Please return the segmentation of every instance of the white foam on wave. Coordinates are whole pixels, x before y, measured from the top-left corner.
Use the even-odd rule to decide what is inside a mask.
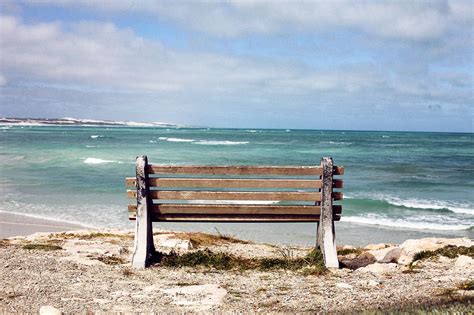
[[[374,225],[390,227],[403,228],[422,230],[450,231],[454,231],[467,230],[473,227],[470,225],[455,223],[448,224],[432,222],[420,221],[416,221],[412,218],[406,219],[391,219],[374,215],[365,217],[351,216],[342,216],[340,221],[357,223],[369,225]]]
[[[353,144],[352,142],[334,141],[328,141],[327,143],[331,144],[342,145],[349,145]]]
[[[83,163],[88,164],[98,164],[115,163],[119,163],[119,164],[123,163],[123,162],[112,160],[107,160],[96,158],[86,158]]]
[[[474,215],[474,209],[468,207],[468,205],[462,204],[449,203],[445,201],[433,200],[411,199],[401,200],[403,199],[392,197],[383,199],[390,204],[397,206],[416,209],[423,209],[430,210],[428,209],[441,210],[448,210],[455,213],[464,214]]]
[[[171,142],[193,142],[197,140],[192,139],[179,138],[165,137],[160,137],[157,139],[162,140],[163,140]]]
[[[194,142],[194,144],[205,145],[236,145],[247,144],[250,142],[246,141],[219,141],[205,140],[201,140],[197,142]]]
[[[101,135],[91,135],[90,138],[95,139],[104,137]]]

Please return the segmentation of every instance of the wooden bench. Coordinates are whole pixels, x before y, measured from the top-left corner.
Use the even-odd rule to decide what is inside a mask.
[[[334,222],[340,219],[342,209],[341,205],[333,205],[333,200],[343,200],[342,192],[335,192],[332,188],[343,188],[343,180],[333,178],[334,175],[343,175],[344,167],[334,166],[332,158],[323,157],[319,166],[207,166],[185,165],[150,165],[145,155],[136,158],[136,178],[126,178],[126,186],[136,188],[127,191],[128,198],[137,199],[134,204],[128,206],[129,218],[136,221],[134,248],[131,265],[136,268],[144,268],[148,266],[154,249],[152,230],[152,222],[304,222],[318,222],[316,246],[321,249],[327,267],[339,267],[336,251]]]

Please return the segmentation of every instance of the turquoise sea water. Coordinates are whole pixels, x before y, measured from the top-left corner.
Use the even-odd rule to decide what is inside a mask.
[[[167,128],[49,126],[0,126],[0,211],[5,211],[76,222],[97,227],[134,227],[127,219],[127,202],[123,177],[134,176],[134,160],[137,155],[146,154],[152,163],[183,164],[318,165],[322,156],[332,156],[336,164],[346,166],[342,221],[336,225],[338,239],[355,244],[396,240],[425,235],[474,237],[474,157],[473,134],[291,130]],[[314,244],[315,224],[178,224],[166,223],[158,226],[168,228],[214,231],[215,226],[220,232],[261,241],[306,244]]]

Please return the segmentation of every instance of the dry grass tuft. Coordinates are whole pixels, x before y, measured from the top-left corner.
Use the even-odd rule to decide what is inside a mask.
[[[281,269],[296,271],[306,268],[311,268],[311,272],[302,274],[310,275],[318,275],[323,274],[326,270],[321,252],[318,250],[313,250],[304,257],[295,258],[293,255],[286,253],[280,258],[244,258],[221,252],[214,252],[208,249],[179,254],[173,251],[168,254],[159,252],[155,253],[154,260],[160,265],[168,267],[201,267],[214,268],[220,270],[228,270],[232,269],[239,270],[259,270],[263,271]]]
[[[31,243],[33,244],[27,244],[22,246],[23,249],[28,250],[36,250],[49,251],[60,250],[63,248],[57,245],[45,244],[37,244]]]

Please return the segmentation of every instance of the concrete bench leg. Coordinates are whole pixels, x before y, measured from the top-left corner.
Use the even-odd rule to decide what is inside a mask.
[[[320,222],[318,223],[317,238],[317,247],[319,247],[323,255],[326,267],[331,268],[339,268],[335,240],[335,232],[333,216],[332,202],[333,160],[329,157],[324,157],[321,161],[321,165],[323,168],[322,185],[321,192],[322,196],[320,205],[321,209]]]
[[[154,252],[153,234],[152,225],[151,214],[149,210],[152,201],[149,197],[148,176],[147,170],[148,162],[146,156],[139,156],[136,160],[136,174],[137,196],[137,208],[135,232],[134,246],[134,250],[132,258],[132,268],[145,268],[149,266],[152,255]]]

